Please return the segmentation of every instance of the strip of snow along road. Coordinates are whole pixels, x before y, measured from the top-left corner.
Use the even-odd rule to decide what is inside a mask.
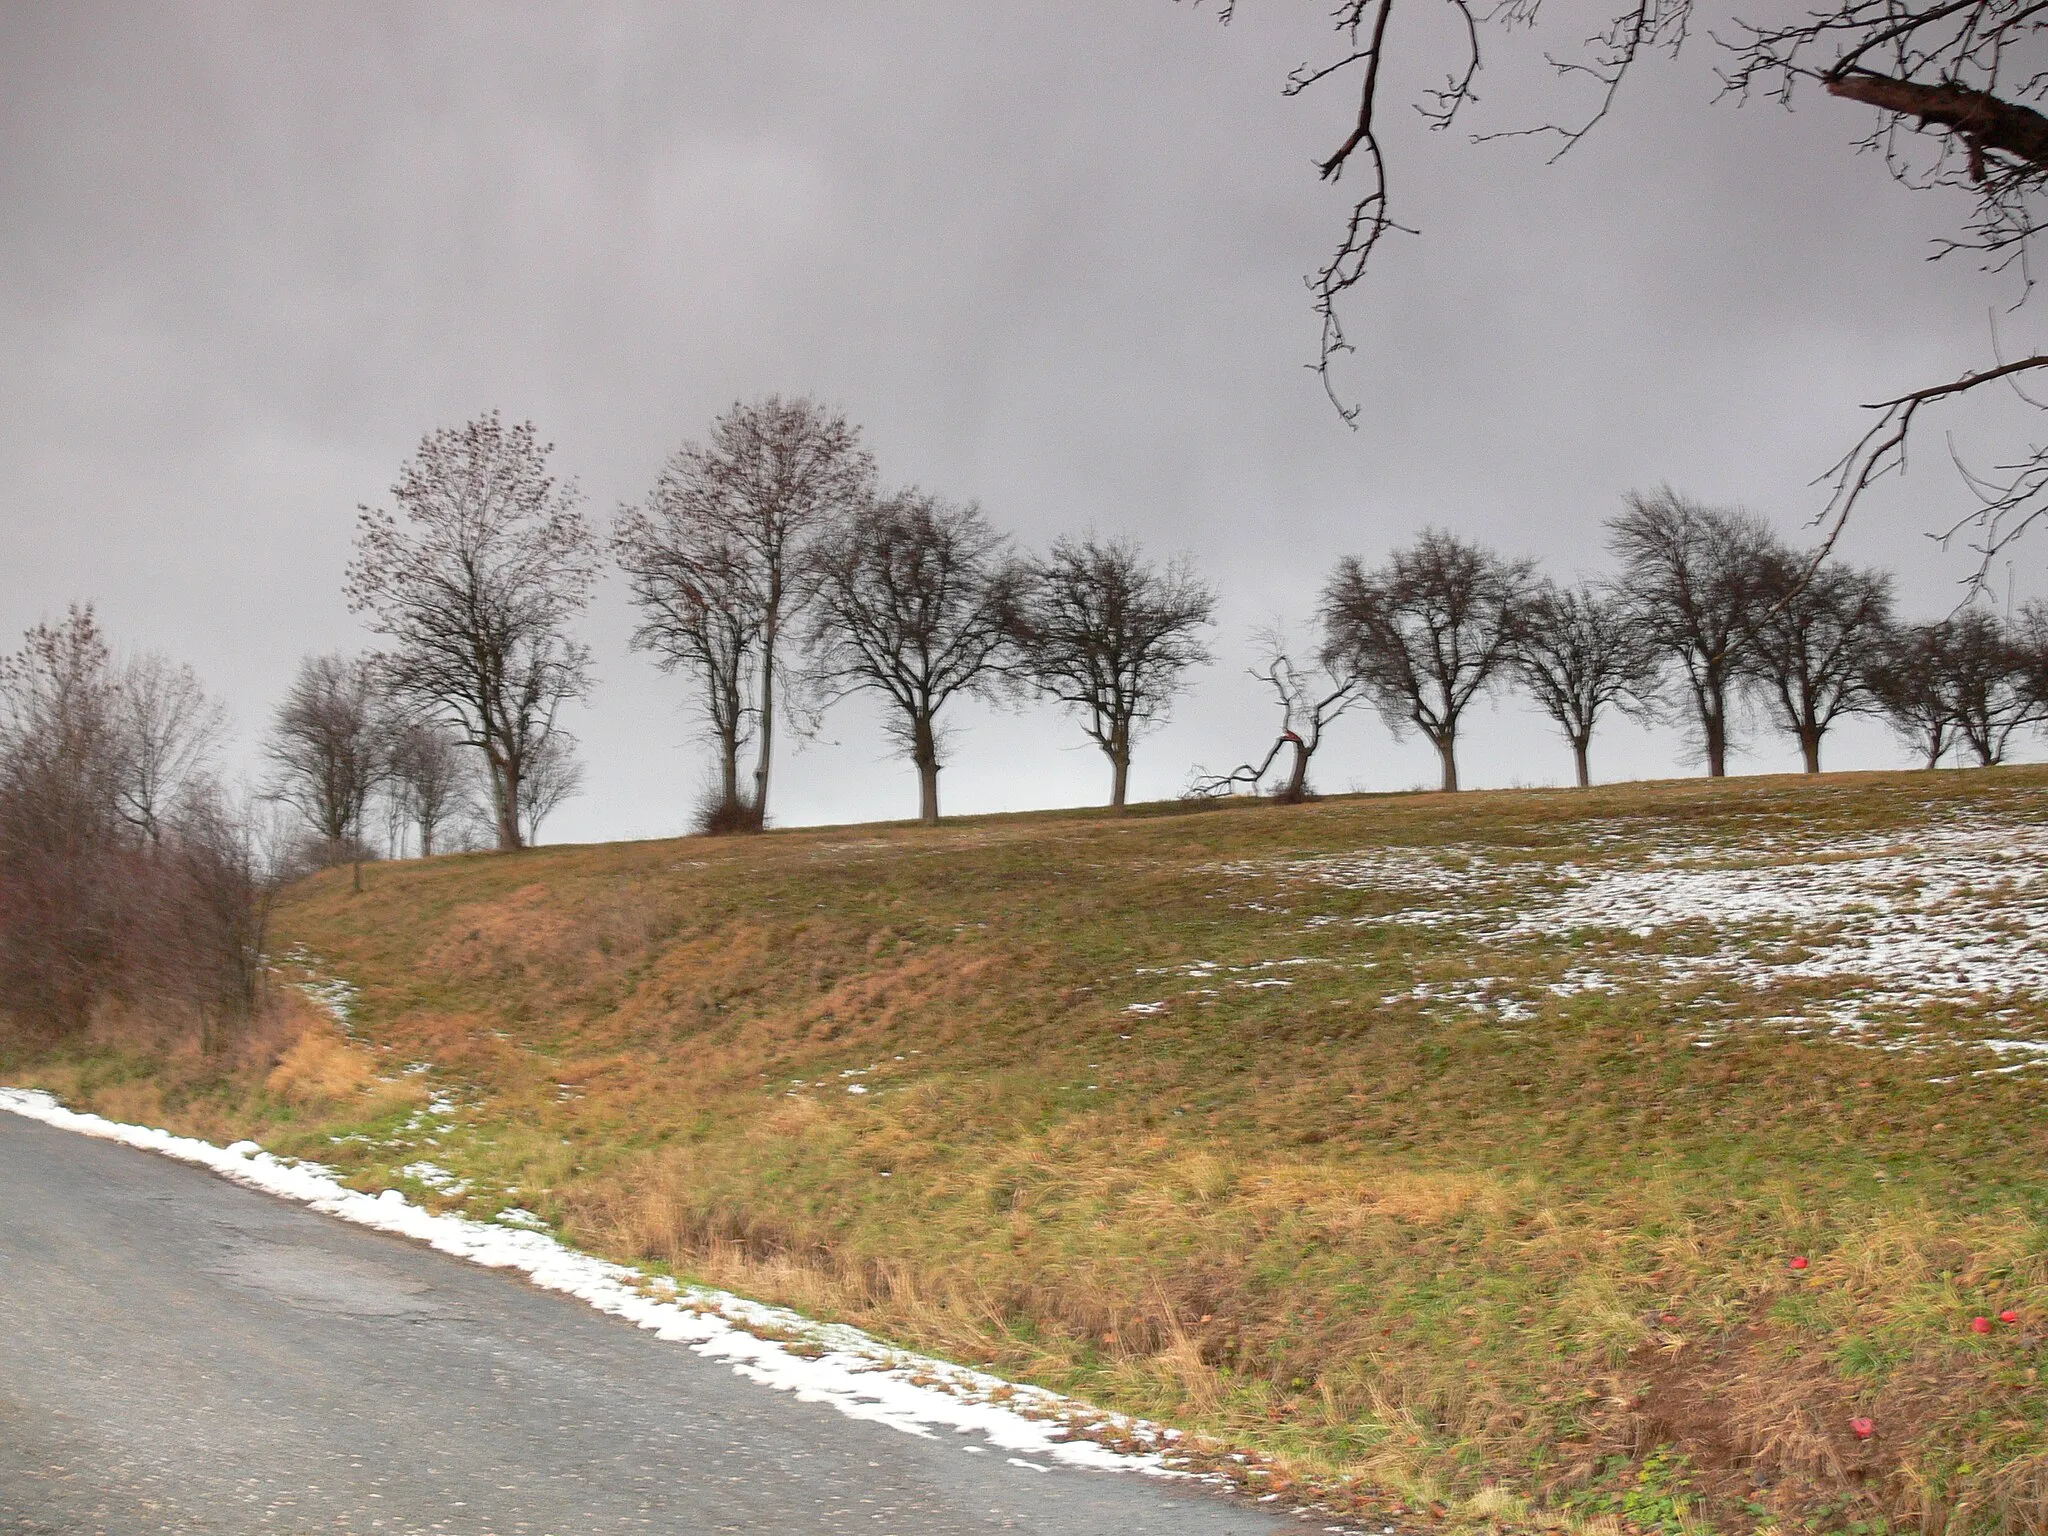
[[[1166,1465],[1166,1449],[1180,1432],[1092,1408],[1080,1401],[931,1358],[902,1353],[849,1326],[824,1324],[718,1290],[682,1286],[673,1299],[646,1295],[647,1275],[573,1250],[543,1232],[426,1211],[392,1189],[373,1195],[347,1189],[320,1165],[278,1159],[247,1140],[227,1147],[69,1110],[43,1091],[0,1087],[0,1109],[51,1126],[165,1155],[359,1225],[426,1243],[437,1250],[482,1266],[518,1270],[543,1289],[564,1293],[714,1360],[729,1361],[737,1375],[856,1418],[929,1439],[941,1428],[987,1438],[963,1449],[996,1449],[1080,1468],[1134,1471],[1165,1477],[1208,1477]],[[1119,1452],[1086,1437],[1093,1432],[1163,1448],[1143,1453]],[[813,1359],[753,1330],[776,1333],[823,1352]]]

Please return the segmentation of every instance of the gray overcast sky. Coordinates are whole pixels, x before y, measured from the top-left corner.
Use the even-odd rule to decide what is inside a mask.
[[[1477,145],[1403,124],[1393,139],[1399,214],[1424,232],[1392,243],[1350,316],[1361,430],[1345,430],[1305,368],[1317,334],[1300,278],[1323,258],[1348,205],[1310,167],[1342,137],[1352,84],[1283,101],[1285,72],[1332,47],[1320,2],[1243,0],[1233,26],[1172,2],[364,5],[6,5],[0,26],[0,630],[94,599],[117,640],[191,660],[236,712],[244,764],[301,653],[368,643],[340,596],[356,503],[380,500],[423,432],[493,408],[537,422],[601,523],[735,397],[811,391],[862,422],[885,477],[972,499],[1028,546],[1087,526],[1190,552],[1224,595],[1219,664],[1136,759],[1134,796],[1174,794],[1195,762],[1223,768],[1272,739],[1274,710],[1244,673],[1249,629],[1278,615],[1305,624],[1336,556],[1379,557],[1429,522],[1538,558],[1559,575],[1602,568],[1601,523],[1628,488],[1661,482],[1756,508],[1796,538],[1820,501],[1808,484],[1859,430],[1857,402],[1982,364],[2011,283],[1925,257],[1959,209],[1900,189],[1850,145],[1868,126],[1861,108],[1716,104],[1712,46],[1645,67],[1596,136],[1555,167],[1531,141]],[[587,619],[601,686],[567,721],[585,743],[590,788],[548,826],[548,841],[675,832],[703,771],[681,689],[625,646],[632,615],[614,578]],[[942,792],[949,812],[1073,803],[1107,794],[1103,760],[1058,715],[962,709]],[[842,708],[816,744],[782,761],[772,811],[780,823],[912,815],[915,780],[862,709]],[[1848,554],[1898,568],[1908,611],[1945,611],[1970,563],[1923,538],[1960,500],[1952,468],[1930,453],[1858,522]],[[1472,785],[1563,782],[1570,754],[1512,699],[1476,719],[1463,766]],[[1361,714],[1336,728],[1321,787],[1409,787],[1434,777],[1428,748]],[[1570,106],[1520,42],[1494,45],[1478,127],[1526,127]],[[1676,739],[1618,720],[1594,746],[1597,776],[1682,772]],[[1878,729],[1844,729],[1832,766],[1903,761]],[[1759,736],[1742,769],[1794,767],[1783,741]],[[1560,12],[1539,46],[1575,41],[1587,18]],[[2026,310],[1998,322],[2009,348],[2040,330]],[[2020,596],[2046,588],[2023,546]]]

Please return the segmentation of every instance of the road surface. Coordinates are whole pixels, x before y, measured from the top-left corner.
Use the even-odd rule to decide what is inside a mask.
[[[1031,1533],[1217,1536],[1322,1527],[1142,1475],[1033,1467],[950,1431],[925,1440],[748,1382],[721,1366],[559,1295],[231,1183],[197,1168],[0,1113],[0,1534],[139,1536],[143,1533],[452,1533],[456,1536],[593,1536],[608,1532]]]

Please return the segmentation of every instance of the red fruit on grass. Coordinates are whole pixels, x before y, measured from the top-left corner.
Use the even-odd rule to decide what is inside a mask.
[[[1804,1270],[1808,1268],[1809,1260],[1803,1256],[1791,1258],[1789,1267],[1794,1270]]]
[[[1850,1419],[1850,1428],[1858,1439],[1868,1439],[1874,1434],[1875,1426],[1873,1421],[1866,1417],[1858,1417]]]
[[[2007,1309],[1999,1314],[1999,1320],[2009,1325],[2019,1322],[2019,1315],[2016,1310]]]
[[[1980,1334],[1989,1334],[1992,1330],[1992,1324],[1987,1317],[1979,1316],[1972,1319],[1970,1327],[1973,1332]]]

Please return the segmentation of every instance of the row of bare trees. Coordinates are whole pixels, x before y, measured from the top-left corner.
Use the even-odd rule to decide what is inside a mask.
[[[1890,575],[1791,550],[1751,513],[1702,505],[1666,488],[1632,495],[1607,528],[1619,569],[1612,579],[1563,586],[1537,575],[1534,566],[1434,529],[1370,570],[1353,557],[1341,560],[1324,589],[1316,665],[1302,668],[1275,634],[1260,672],[1282,705],[1282,732],[1265,758],[1222,775],[1197,775],[1195,792],[1213,794],[1259,785],[1284,751],[1293,758],[1276,792],[1285,800],[1306,795],[1308,765],[1328,725],[1356,704],[1372,705],[1396,735],[1416,730],[1438,751],[1444,790],[1458,788],[1457,745],[1465,711],[1486,692],[1519,685],[1557,725],[1572,750],[1579,785],[1590,783],[1590,746],[1597,724],[1610,710],[1683,726],[1712,776],[1724,775],[1740,717],[1756,714],[1798,743],[1807,772],[1820,772],[1823,739],[1845,715],[1875,715],[1934,766],[1950,751],[1966,749],[1983,766],[2001,761],[2015,732],[2048,717],[2048,609],[2033,606],[2002,621],[1978,608],[1914,626],[1895,621]]]
[[[256,1008],[261,988],[263,938],[282,845],[261,809],[225,788],[214,773],[226,716],[189,669],[152,652],[117,660],[90,608],[73,608],[64,620],[30,629],[20,649],[0,660],[0,1011],[19,1028],[48,1033],[74,1032],[108,1004],[145,1002],[153,1013],[181,1007],[208,1046],[220,1040]]]
[[[487,758],[466,746],[441,716],[417,709],[381,656],[325,654],[305,658],[274,715],[265,753],[269,771],[263,793],[295,810],[311,840],[301,862],[316,865],[352,863],[358,888],[365,857],[471,849],[500,841],[499,797],[491,794]],[[546,816],[582,787],[583,771],[571,733],[557,727],[523,753],[516,804],[521,845],[533,843]]]
[[[1043,559],[1020,556],[972,503],[956,503],[914,487],[884,493],[855,426],[813,400],[772,398],[736,405],[714,423],[706,439],[673,455],[644,504],[621,510],[612,543],[642,617],[633,640],[664,668],[690,676],[719,761],[715,788],[699,819],[706,831],[759,828],[766,814],[777,709],[808,730],[833,703],[860,693],[879,697],[891,736],[917,769],[921,819],[937,821],[947,705],[959,697],[1035,693],[1069,708],[1110,763],[1113,805],[1124,805],[1134,742],[1165,717],[1191,669],[1210,660],[1201,632],[1212,623],[1216,597],[1184,561],[1154,564],[1129,540],[1060,539]],[[739,761],[748,745],[756,752],[751,787],[741,785]]]
[[[697,825],[710,831],[755,830],[766,821],[778,725],[814,732],[829,707],[857,693],[879,698],[890,735],[917,770],[921,818],[937,820],[948,705],[961,696],[1042,696],[1067,707],[1110,762],[1112,805],[1124,804],[1134,743],[1165,717],[1193,669],[1206,663],[1216,597],[1184,561],[1157,564],[1126,539],[1062,538],[1042,558],[1018,552],[976,508],[914,487],[885,490],[856,425],[811,398],[771,397],[736,404],[669,459],[644,501],[619,509],[609,543],[641,617],[632,643],[690,682],[717,764]],[[1667,489],[1632,495],[1609,525],[1614,577],[1561,585],[1479,546],[1433,530],[1377,567],[1341,561],[1324,591],[1314,661],[1299,661],[1275,635],[1259,671],[1283,707],[1282,731],[1264,760],[1195,781],[1207,793],[1255,784],[1288,752],[1279,793],[1299,799],[1324,728],[1355,705],[1371,704],[1398,735],[1415,729],[1438,751],[1445,788],[1457,788],[1457,741],[1466,710],[1481,694],[1519,684],[1561,728],[1585,784],[1596,725],[1613,711],[1683,724],[1711,775],[1724,775],[1739,721],[1759,715],[1794,738],[1814,772],[1828,731],[1847,714],[1880,714],[1934,760],[1960,743],[1988,763],[2038,714],[2033,614],[2017,626],[1974,611],[1916,630],[1895,625],[1889,576],[1786,548],[1754,514],[1702,505]],[[556,712],[590,688],[589,651],[568,631],[597,577],[601,551],[571,482],[556,481],[531,424],[507,428],[494,415],[428,436],[392,491],[399,512],[364,509],[347,591],[390,646],[366,665],[403,729],[474,749],[499,848],[521,847],[570,760]],[[387,805],[411,796],[422,848],[432,847],[436,796],[404,787]],[[351,833],[317,806],[312,816],[336,847],[362,830]],[[380,748],[386,782],[410,784]]]

